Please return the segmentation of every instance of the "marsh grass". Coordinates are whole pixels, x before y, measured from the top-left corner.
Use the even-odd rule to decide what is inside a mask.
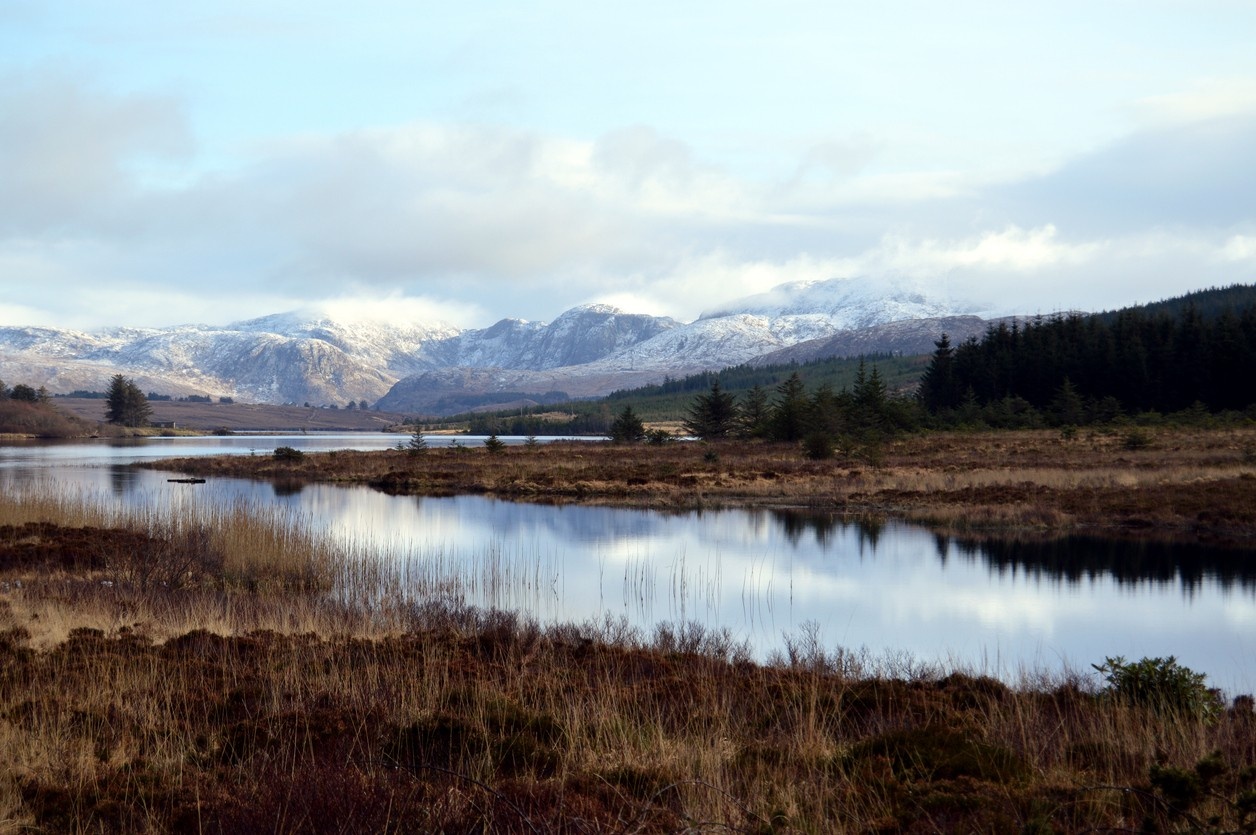
[[[478,448],[434,449],[419,457],[394,450],[361,453],[313,454],[298,463],[239,457],[167,461],[152,465],[198,474],[367,484],[388,493],[422,495],[485,494],[529,501],[596,503],[661,508],[728,506],[801,506],[860,515],[896,516],[962,530],[1101,530],[1110,535],[1201,537],[1238,544],[1256,539],[1256,471],[1249,452],[1256,443],[1256,427],[1219,429],[1141,428],[1137,445],[1120,432],[1083,431],[1066,440],[1052,431],[938,432],[903,437],[885,444],[875,464],[842,456],[811,460],[799,446],[755,443],[620,445],[588,442],[505,448],[495,455]]]
[[[1156,775],[1186,773],[1214,753],[1233,775],[1256,765],[1256,720],[1250,700],[1239,699],[1213,717],[1103,696],[1100,679],[1079,673],[1028,671],[1012,685],[968,668],[827,647],[814,626],[787,637],[778,655],[760,664],[729,633],[689,623],[664,624],[648,635],[617,618],[546,626],[509,612],[466,605],[467,590],[490,595],[545,586],[553,570],[539,554],[522,569],[490,550],[465,567],[462,554],[431,554],[407,566],[360,543],[333,540],[301,517],[253,506],[130,510],[72,495],[27,492],[0,501],[0,832],[573,832],[1164,831],[1184,824]],[[1192,807],[1192,820],[1217,819],[1217,828],[1243,832],[1236,783]],[[850,474],[866,486],[881,473]],[[625,595],[639,593],[626,568]]]

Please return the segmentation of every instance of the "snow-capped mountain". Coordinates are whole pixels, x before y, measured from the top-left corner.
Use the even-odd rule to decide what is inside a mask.
[[[462,330],[440,323],[388,324],[376,321],[339,319],[322,313],[281,313],[222,326],[192,325],[161,329],[116,328],[92,333],[48,328],[0,327],[0,380],[46,386],[50,391],[103,390],[113,373],[127,374],[145,390],[178,395],[197,393],[263,402],[327,404],[366,400],[384,409],[421,412],[459,411],[471,402],[549,393],[550,398],[593,396],[673,376],[749,362],[767,356],[792,357],[793,345],[810,357],[897,350],[918,353],[945,329],[960,331],[958,315],[972,313],[921,282],[858,278],[783,284],[766,293],[724,304],[691,323],[622,311],[607,305],[586,305],[568,310],[549,323],[506,318],[487,328]],[[979,328],[984,320],[968,315],[963,328]]]
[[[835,330],[852,330],[901,321],[978,313],[977,307],[970,303],[956,302],[934,282],[901,276],[880,277],[862,276],[854,278],[791,282],[779,285],[767,292],[731,301],[702,314],[702,319],[723,317],[733,313],[744,313],[763,316],[776,320],[798,317],[817,323],[823,321]]]
[[[579,365],[599,360],[678,327],[679,323],[670,318],[626,313],[609,305],[595,304],[576,307],[565,312],[550,324],[512,319],[505,319],[484,330],[469,330],[429,347],[427,355],[439,365],[448,367],[497,368],[540,370]]]
[[[347,400],[378,399],[400,378],[431,366],[421,358],[425,342],[456,336],[459,331],[447,325],[394,326],[371,322],[343,322],[288,313],[222,326],[190,325],[164,329],[116,328],[93,333],[45,328],[0,328],[0,379],[23,380],[61,394],[78,389],[103,390],[112,374],[125,373],[143,388],[176,395],[205,394],[266,402],[342,403]]]

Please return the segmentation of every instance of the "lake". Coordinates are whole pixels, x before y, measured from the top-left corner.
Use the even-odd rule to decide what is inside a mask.
[[[167,483],[174,474],[128,468],[131,461],[204,454],[268,454],[279,445],[307,450],[384,449],[408,441],[408,435],[369,434],[160,438],[125,443],[91,442],[0,446],[0,487],[7,491],[47,485],[133,506],[177,507],[180,502],[253,502],[281,507],[335,537],[377,551],[429,578],[447,573],[460,581],[468,603],[526,611],[541,622],[579,621],[611,614],[649,631],[659,622],[691,621],[728,630],[763,659],[784,646],[782,636],[813,628],[827,646],[867,650],[875,656],[954,664],[1014,680],[1021,671],[1088,670],[1107,656],[1173,656],[1231,694],[1256,690],[1256,554],[1206,548],[1125,543],[1077,537],[1053,542],[964,542],[899,522],[868,526],[806,511],[731,510],[672,513],[599,507],[532,505],[478,497],[424,498],[389,496],[364,487],[292,486],[223,478],[194,486]],[[473,446],[483,440],[461,436],[458,442]]]

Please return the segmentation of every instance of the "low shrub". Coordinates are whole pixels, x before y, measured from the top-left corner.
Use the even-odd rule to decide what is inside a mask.
[[[1224,707],[1218,692],[1206,686],[1206,676],[1179,664],[1174,656],[1163,658],[1144,658],[1135,662],[1128,662],[1121,656],[1106,658],[1104,664],[1091,666],[1107,681],[1107,694],[1158,711],[1184,712],[1208,721],[1216,720]]]

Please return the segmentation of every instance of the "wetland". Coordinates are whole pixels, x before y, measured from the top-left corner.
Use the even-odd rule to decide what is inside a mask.
[[[939,828],[1065,830],[1154,823],[1168,829],[1205,813],[1240,828],[1253,758],[1253,677],[1252,432],[1191,430],[1156,434],[1149,448],[1128,449],[1119,434],[997,433],[920,436],[887,446],[880,461],[814,461],[773,445],[676,444],[627,450],[603,443],[514,444],[494,454],[472,440],[411,455],[383,435],[358,452],[328,438],[171,439],[158,457],[147,442],[94,459],[76,444],[42,447],[55,463],[33,466],[16,446],[2,458],[0,747],[11,753],[0,779],[0,825],[58,831],[254,831],[278,819],[287,831],[592,831],[933,831]],[[1114,656],[1175,656],[1221,690],[1210,712],[1116,698],[1089,666]],[[1208,798],[1169,798],[1163,768],[1191,772],[1216,752]],[[271,454],[270,445],[305,449],[286,461]]]

